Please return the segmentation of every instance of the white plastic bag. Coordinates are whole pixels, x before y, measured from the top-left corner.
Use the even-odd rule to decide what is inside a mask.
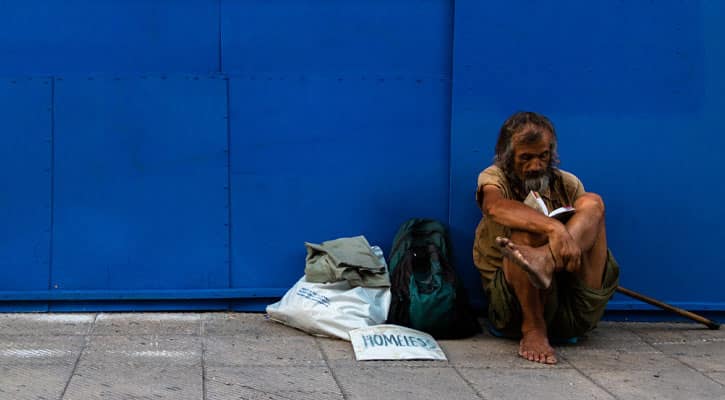
[[[276,321],[316,335],[336,337],[345,340],[350,340],[348,332],[354,329],[377,325],[386,321],[391,299],[390,288],[351,287],[347,281],[342,281],[327,283],[315,283],[307,282],[303,276],[284,296],[279,302],[267,306],[266,311],[270,318]]]

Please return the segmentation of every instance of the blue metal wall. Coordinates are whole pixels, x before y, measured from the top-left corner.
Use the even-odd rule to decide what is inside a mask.
[[[539,2],[523,0],[499,4],[467,0],[322,1],[202,0],[158,1],[118,0],[56,2],[37,0],[0,2],[0,286],[0,310],[52,310],[210,308],[260,309],[304,273],[304,242],[361,234],[387,250],[400,222],[415,215],[450,221],[458,264],[476,304],[483,302],[479,280],[469,258],[473,231],[480,215],[473,200],[476,174],[490,162],[498,127],[513,110],[534,108],[551,116],[560,132],[562,167],[578,173],[588,189],[602,194],[607,202],[610,244],[623,267],[622,284],[690,308],[725,310],[719,255],[714,250],[723,238],[723,209],[707,206],[725,200],[718,178],[717,146],[723,142],[717,119],[725,103],[723,28],[717,23],[725,14],[720,2]],[[641,307],[626,299],[617,299],[612,308]]]
[[[448,220],[452,5],[448,0],[300,2],[186,0],[180,1],[112,1],[59,3],[39,0],[32,2],[4,2],[0,14],[0,54],[7,55],[0,65],[3,155],[0,166],[2,174],[3,227],[0,245],[0,309],[64,310],[226,307],[257,309],[282,293],[304,273],[305,242],[362,234],[387,249],[398,224],[411,215],[423,215]]]
[[[497,4],[468,0],[456,0],[453,115],[451,142],[451,204],[457,205],[451,215],[457,242],[470,247],[475,226],[470,221],[480,215],[472,199],[477,172],[492,158],[494,141],[502,121],[515,109],[535,109],[551,117],[559,133],[561,168],[577,173],[587,189],[601,194],[606,202],[609,244],[622,268],[621,285],[685,307],[707,310],[725,310],[725,292],[719,288],[725,277],[719,249],[725,237],[723,228],[725,191],[719,180],[723,170],[718,153],[725,141],[720,117],[725,109],[725,30],[720,22],[725,13],[722,1],[658,1],[654,2],[572,1],[542,2],[522,0]],[[609,309],[647,308],[639,302],[616,295]]]

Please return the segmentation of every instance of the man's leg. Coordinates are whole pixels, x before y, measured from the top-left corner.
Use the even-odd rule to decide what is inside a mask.
[[[521,328],[522,338],[520,342],[519,355],[531,361],[550,364],[557,362],[554,350],[549,343],[547,333],[547,327],[544,319],[545,291],[535,287],[530,281],[527,273],[512,261],[509,257],[505,257],[503,267],[505,279],[516,295],[522,310],[522,324]],[[513,231],[511,237],[511,241],[529,246],[540,246],[543,239],[527,232]]]
[[[545,291],[535,287],[529,278],[529,273],[534,270],[541,275],[545,275],[544,282],[551,282],[556,265],[545,240],[538,236],[525,232],[513,231],[510,239],[500,238],[497,241],[504,255],[504,272],[507,282],[513,289],[522,308],[522,339],[520,343],[519,355],[532,361],[547,363],[557,363],[553,348],[549,344],[544,316]],[[597,289],[601,287],[607,256],[607,248],[603,201],[597,194],[587,193],[579,198],[575,203],[576,213],[566,224],[567,229],[582,250],[582,258],[579,269],[571,272],[579,276],[587,287]]]
[[[605,210],[603,201],[599,196],[593,193],[587,193],[578,198],[574,205],[577,211],[567,223],[566,227],[570,234],[579,245],[582,252],[582,260],[578,271],[570,271],[579,276],[587,287],[594,289],[601,288],[608,252],[605,223]]]

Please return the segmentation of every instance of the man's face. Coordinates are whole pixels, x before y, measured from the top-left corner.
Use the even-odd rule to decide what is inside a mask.
[[[547,172],[551,161],[551,149],[552,133],[545,131],[541,136],[540,140],[533,142],[527,143],[523,140],[524,134],[517,134],[513,136],[514,148],[514,172],[519,179],[524,183],[524,188],[526,192],[532,190],[541,191],[548,187],[549,181]]]

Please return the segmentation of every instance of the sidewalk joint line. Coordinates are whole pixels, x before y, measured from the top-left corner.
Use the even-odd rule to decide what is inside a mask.
[[[97,320],[98,318],[99,313],[98,312],[94,314],[94,316],[93,321],[92,321],[88,331],[86,334],[86,336],[91,336],[94,334]]]
[[[471,390],[473,390],[474,394],[483,400],[487,400],[487,399],[480,391],[476,389],[474,385],[467,379],[465,377],[455,365],[450,365],[455,372],[466,384]]]
[[[322,355],[326,365],[343,398],[344,400],[348,400],[349,398],[341,384],[333,368],[330,364],[328,356],[325,351],[317,337],[313,337],[315,342]]]
[[[205,361],[206,353],[206,340],[205,336],[202,336],[201,339],[202,348],[201,355],[202,378],[202,399],[205,400],[207,399],[207,377]]]
[[[60,396],[60,399],[63,400],[64,399],[69,386],[75,374],[81,358],[87,346],[90,339],[89,335],[84,335],[84,340],[83,345],[74,363],[72,370]]]
[[[601,389],[606,393],[609,394],[612,398],[617,399],[621,399],[612,392],[602,385],[598,384],[594,379],[579,368],[573,363],[571,361],[567,360],[566,361],[570,366],[571,364],[572,369],[576,371],[581,375],[587,380],[597,387]]]

